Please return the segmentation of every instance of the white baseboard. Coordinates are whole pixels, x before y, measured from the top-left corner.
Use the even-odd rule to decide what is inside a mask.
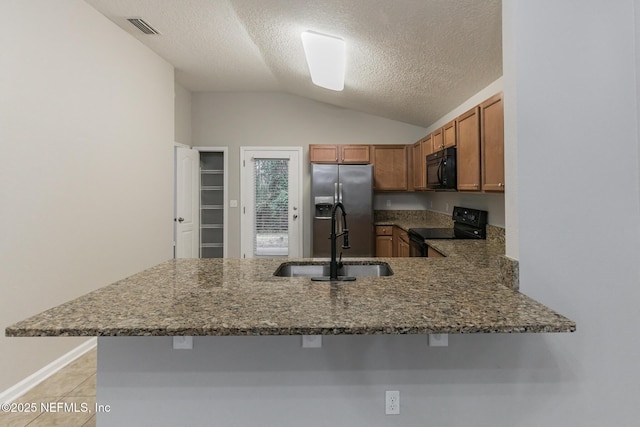
[[[0,404],[9,403],[26,393],[32,388],[52,375],[62,368],[92,349],[96,347],[97,343],[96,337],[90,339],[36,372],[8,389],[0,393]]]

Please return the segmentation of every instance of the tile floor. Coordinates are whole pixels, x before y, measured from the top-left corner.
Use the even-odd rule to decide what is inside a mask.
[[[95,414],[88,412],[82,412],[83,404],[92,411],[96,400],[96,350],[93,349],[74,361],[33,388],[24,395],[14,401],[18,404],[23,403],[36,404],[37,410],[33,412],[7,413],[0,411],[0,427],[21,427],[25,426],[34,427],[44,426],[49,427],[61,426],[68,427],[77,427],[96,426]],[[70,404],[75,403],[76,412],[64,412],[63,408],[60,412],[46,411],[41,411],[41,403],[52,409],[65,406],[54,405],[55,401]],[[67,408],[75,407],[68,404]]]

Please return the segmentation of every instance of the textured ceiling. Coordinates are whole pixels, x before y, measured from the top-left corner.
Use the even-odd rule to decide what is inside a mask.
[[[177,82],[194,92],[229,91],[282,91],[335,105],[417,125],[427,127],[467,99],[502,75],[501,0],[156,0],[155,0],[84,0],[175,66]],[[306,29],[341,37],[346,41],[347,57],[345,91],[336,92],[316,87],[311,82],[304,57],[300,35]],[[144,35],[127,21],[126,17],[141,17],[160,32],[159,36]]]

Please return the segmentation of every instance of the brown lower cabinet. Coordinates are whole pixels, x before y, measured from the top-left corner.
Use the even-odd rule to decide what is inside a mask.
[[[427,246],[427,257],[446,257],[443,254],[430,246]]]
[[[399,227],[387,225],[388,226],[376,226],[376,257],[410,257],[410,249],[408,235],[407,231],[404,230]]]
[[[410,257],[409,248],[409,240],[407,231],[404,230],[397,226],[393,228],[394,235],[395,251],[394,256],[399,257]]]
[[[390,257],[394,256],[393,233],[393,226],[376,226],[376,257]]]

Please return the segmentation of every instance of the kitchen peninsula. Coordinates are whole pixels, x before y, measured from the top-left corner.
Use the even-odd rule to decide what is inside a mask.
[[[500,240],[428,241],[446,258],[377,258],[344,260],[350,263],[386,262],[395,274],[384,277],[358,277],[355,282],[312,282],[309,277],[277,277],[273,274],[282,262],[318,263],[312,259],[177,259],[168,261],[8,327],[5,333],[10,336],[98,336],[97,402],[113,408],[110,413],[97,413],[97,424],[103,426],[142,425],[214,425],[237,426],[255,425],[258,416],[262,427],[291,425],[291,412],[317,420],[308,425],[386,425],[379,416],[381,397],[387,389],[402,389],[404,414],[410,425],[412,408],[429,387],[430,372],[468,369],[468,365],[460,361],[469,340],[500,348],[499,358],[474,353],[473,363],[493,369],[510,366],[512,355],[532,347],[545,348],[541,334],[521,334],[528,332],[572,332],[577,328],[574,322],[501,282],[500,262],[505,246]],[[448,348],[428,347],[426,334],[451,334]],[[192,350],[174,349],[171,336],[193,336]],[[322,335],[321,348],[303,348],[299,335]],[[343,412],[327,411],[315,401],[339,396],[335,405]],[[345,411],[358,420],[345,421]]]
[[[447,258],[374,258],[388,263],[395,274],[387,277],[361,277],[351,283],[317,283],[306,277],[283,278],[272,275],[283,259],[182,259],[170,260],[8,327],[5,332],[9,336],[159,336],[191,335],[195,336],[250,335],[302,335],[465,333],[536,332],[573,332],[575,323],[519,292],[501,284],[496,262],[502,249],[484,241],[433,241],[433,245],[442,249]],[[298,261],[313,263],[312,258]]]

